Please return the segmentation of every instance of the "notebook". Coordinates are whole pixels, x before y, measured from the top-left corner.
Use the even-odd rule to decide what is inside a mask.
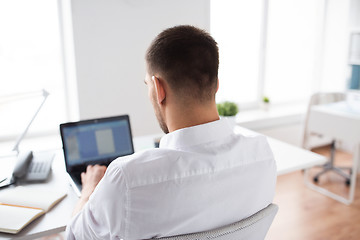
[[[97,164],[108,166],[115,158],[135,153],[134,152],[132,137],[129,116],[125,115],[112,117],[95,119],[61,124],[60,129],[63,146],[63,150],[66,168],[71,185],[78,196],[80,196],[81,190],[81,173],[86,171],[86,166]]]
[[[8,189],[7,191],[0,192],[0,232],[15,234],[19,232],[32,221],[49,211],[53,206],[59,202],[66,196],[66,192],[56,191],[52,191],[48,189],[42,188],[32,188],[19,186],[12,189]]]

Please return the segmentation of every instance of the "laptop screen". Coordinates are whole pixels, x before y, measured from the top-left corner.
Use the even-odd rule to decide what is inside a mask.
[[[108,164],[117,157],[131,154],[134,152],[133,147],[131,131],[129,119],[127,115],[122,116],[89,120],[72,123],[61,124],[60,127],[63,144],[65,160],[67,169],[77,166],[81,166],[98,163],[101,164]]]

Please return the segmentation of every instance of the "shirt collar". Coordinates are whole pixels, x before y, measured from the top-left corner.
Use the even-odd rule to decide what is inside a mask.
[[[179,129],[167,134],[161,138],[160,143],[160,148],[180,149],[196,145],[205,143],[210,142],[221,139],[233,134],[233,132],[228,123],[226,119],[221,119],[215,121],[203,124],[185,128]]]

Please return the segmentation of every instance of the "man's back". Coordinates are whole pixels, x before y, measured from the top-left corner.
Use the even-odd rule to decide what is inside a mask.
[[[68,230],[78,239],[145,239],[153,237],[169,236],[213,229],[246,218],[270,204],[273,200],[276,177],[276,168],[272,153],[264,136],[248,137],[235,135],[224,120],[218,120],[213,122],[175,131],[164,136],[158,149],[149,150],[116,160],[109,167],[104,177],[92,195],[89,202],[80,215],[73,220]]]

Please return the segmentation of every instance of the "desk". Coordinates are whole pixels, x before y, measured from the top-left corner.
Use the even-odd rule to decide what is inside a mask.
[[[53,170],[52,177],[49,182],[45,184],[46,187],[57,188],[63,188],[67,190],[67,197],[47,213],[33,222],[22,230],[19,234],[15,235],[0,233],[0,239],[32,239],[64,231],[67,223],[70,220],[71,214],[78,198],[68,183],[62,152],[58,150],[57,155],[53,163]],[[322,156],[311,152],[282,142],[268,137],[269,142],[274,154],[277,164],[277,171],[278,175],[285,174],[287,173],[325,163],[326,159]],[[156,134],[158,135],[152,135],[134,138],[134,146],[136,151],[154,147],[153,140],[162,135]],[[254,135],[256,133],[244,128],[236,127],[235,132],[245,135]]]
[[[360,110],[356,108],[344,101],[329,104],[314,106],[310,109],[309,122],[308,127],[310,132],[321,134],[330,138],[343,140],[349,143],[354,144],[355,148],[353,156],[352,174],[350,184],[350,189],[348,198],[344,198],[325,189],[315,185],[306,180],[306,185],[314,190],[341,202],[347,204],[352,203],[354,198],[358,162],[360,161]]]
[[[77,202],[78,198],[74,192],[69,185],[66,172],[65,170],[65,166],[61,151],[58,150],[52,166],[52,172],[50,177],[46,183],[40,183],[28,185],[26,187],[32,188],[34,187],[48,189],[58,189],[67,192],[67,196],[60,202],[56,205],[50,211],[34,221],[24,228],[20,233],[15,235],[11,234],[0,233],[0,239],[34,239],[64,231],[65,227],[71,216],[76,202]],[[2,160],[3,161],[15,160],[17,159],[0,159],[0,164]],[[0,190],[1,191],[6,191],[12,187],[11,187]]]

